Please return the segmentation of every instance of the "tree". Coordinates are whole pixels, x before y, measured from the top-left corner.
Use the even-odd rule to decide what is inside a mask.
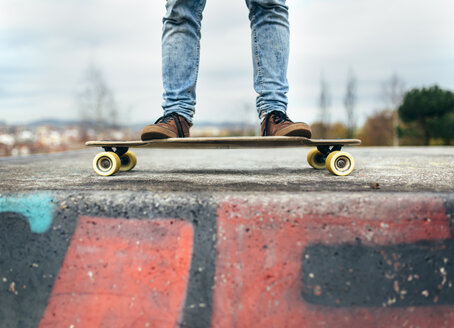
[[[429,124],[429,130],[431,131],[431,135],[435,138],[439,138],[442,139],[445,145],[450,145],[453,138],[454,140],[454,112],[450,112],[452,113],[447,114],[440,118],[430,120],[428,124]]]
[[[355,107],[357,98],[356,90],[357,88],[356,77],[355,77],[352,69],[350,69],[348,74],[346,92],[344,99],[344,106],[346,110],[347,124],[348,131],[347,138],[353,138],[355,133],[356,125]]]
[[[384,110],[383,111],[377,112],[371,116],[367,118],[365,123],[361,130],[360,137],[362,141],[362,145],[369,146],[391,146],[393,143],[394,130],[393,127],[393,110]]]
[[[340,122],[336,122],[332,124],[327,125],[320,122],[315,122],[311,124],[311,126],[312,134],[313,138],[321,138],[322,131],[326,131],[326,138],[339,138],[343,139],[347,138],[348,133],[348,129],[344,124]]]
[[[118,108],[112,91],[106,82],[100,69],[93,65],[90,65],[86,70],[81,89],[77,95],[80,114],[85,125],[94,126],[98,136],[106,127],[116,127],[118,123]]]
[[[329,125],[329,108],[331,104],[331,98],[329,90],[329,87],[322,74],[320,82],[320,94],[319,98],[320,120],[321,125],[320,134],[320,138],[327,138]]]
[[[454,93],[450,91],[441,89],[436,85],[429,88],[413,89],[405,94],[402,105],[398,109],[399,116],[403,122],[408,123],[415,122],[421,130],[424,138],[424,144],[429,145],[431,137],[436,137],[444,139],[447,138],[449,143],[449,132],[454,130],[453,122],[450,115],[454,112]]]
[[[393,126],[393,146],[399,146],[399,137],[397,131],[399,124],[399,118],[397,112],[397,108],[401,105],[405,92],[405,85],[403,81],[397,74],[393,73],[390,78],[382,83],[382,94],[385,105],[385,107],[391,109],[393,114],[392,118]]]

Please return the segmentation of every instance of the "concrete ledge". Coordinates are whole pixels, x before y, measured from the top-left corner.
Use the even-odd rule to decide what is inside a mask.
[[[252,327],[454,327],[454,252],[453,233],[454,197],[452,193],[319,193],[270,195],[242,193],[236,195],[171,193],[156,194],[139,192],[74,192],[37,191],[24,193],[8,193],[0,196],[0,318],[2,327],[113,327],[117,326],[144,327]]]

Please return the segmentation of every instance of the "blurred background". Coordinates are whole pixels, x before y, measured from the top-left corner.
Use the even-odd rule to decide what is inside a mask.
[[[153,122],[162,115],[161,52],[161,29],[165,6],[165,0],[0,0],[0,156],[13,156],[81,148],[87,139],[138,139],[142,127]],[[288,75],[290,86],[288,115],[295,121],[305,121],[312,125],[315,138],[361,138],[364,145],[437,145],[454,143],[454,32],[452,21],[454,2],[446,0],[288,0],[291,29],[291,49]],[[257,135],[259,123],[255,108],[255,95],[252,82],[252,64],[248,12],[244,1],[207,0],[202,27],[201,59],[197,90],[197,107],[192,136]]]

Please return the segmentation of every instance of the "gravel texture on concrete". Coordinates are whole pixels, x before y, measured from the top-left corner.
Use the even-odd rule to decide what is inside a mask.
[[[134,149],[138,158],[138,164],[134,170],[126,173],[122,172],[110,177],[100,177],[91,168],[93,157],[101,150],[89,149],[85,151],[4,159],[0,160],[0,192],[18,192],[30,190],[121,190],[165,192],[293,192],[358,191],[375,192],[454,192],[454,147],[416,147],[382,148],[351,147],[343,148],[354,156],[356,164],[355,170],[347,177],[334,176],[326,170],[314,170],[307,164],[306,155],[309,148],[233,149],[180,150],[176,149]]]

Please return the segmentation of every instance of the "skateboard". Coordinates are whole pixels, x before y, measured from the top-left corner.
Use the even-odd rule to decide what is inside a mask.
[[[354,158],[348,153],[341,150],[344,145],[358,145],[362,142],[357,139],[311,139],[303,137],[284,136],[268,137],[198,137],[158,139],[146,141],[90,141],[86,142],[86,146],[93,147],[101,147],[105,151],[96,155],[93,161],[93,169],[98,175],[105,176],[113,175],[120,171],[129,171],[133,169],[137,162],[137,156],[128,148],[181,148],[202,149],[211,148],[222,149],[245,148],[267,148],[313,146],[307,155],[307,161],[309,165],[316,169],[326,169],[334,175],[343,176],[349,175],[354,170]]]

